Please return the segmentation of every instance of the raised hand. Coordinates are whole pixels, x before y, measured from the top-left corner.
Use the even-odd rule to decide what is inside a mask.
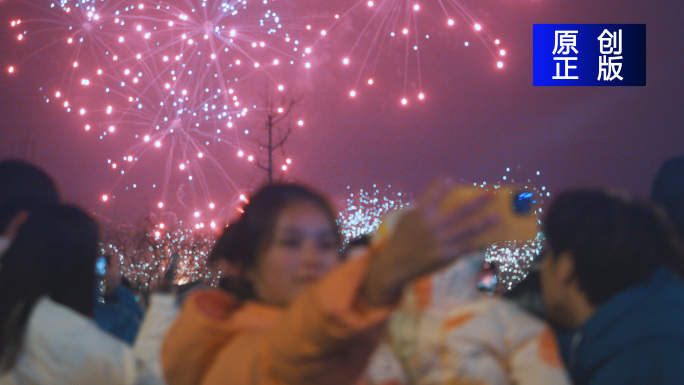
[[[493,199],[491,194],[485,193],[458,207],[448,210],[443,209],[445,197],[454,186],[446,181],[433,184],[414,209],[403,213],[385,246],[371,261],[365,283],[362,289],[362,299],[370,306],[380,306],[390,304],[397,300],[406,284],[418,277],[435,271],[453,262],[460,256],[468,253],[475,248],[473,243],[476,237],[494,226],[498,220],[497,216],[482,216],[482,212]]]

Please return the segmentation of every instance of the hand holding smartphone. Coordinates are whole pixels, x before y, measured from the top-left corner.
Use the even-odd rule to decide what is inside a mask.
[[[451,190],[443,203],[441,209],[446,210],[464,205],[476,198],[486,194],[493,194],[494,198],[489,205],[471,220],[476,221],[496,213],[500,219],[498,223],[490,229],[480,235],[473,241],[473,245],[482,249],[494,244],[498,244],[506,242],[525,242],[534,240],[540,230],[537,215],[539,204],[539,199],[533,191],[514,185],[503,185],[497,189],[488,191],[475,186],[458,186]]]

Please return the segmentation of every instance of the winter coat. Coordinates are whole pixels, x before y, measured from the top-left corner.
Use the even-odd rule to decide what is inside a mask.
[[[251,302],[241,303],[233,296],[222,290],[205,290],[194,293],[187,299],[179,317],[168,334],[162,350],[162,361],[167,381],[172,385],[206,384],[257,385],[283,385],[287,384],[308,385],[354,385],[362,381],[369,358],[379,343],[391,308],[367,308],[358,302],[358,293],[367,269],[368,259],[364,258],[346,262],[314,284],[304,289],[287,309]]]
[[[418,385],[436,385],[465,383],[495,385],[564,385],[570,383],[562,363],[553,331],[540,320],[532,316],[505,299],[478,292],[476,288],[476,279],[483,261],[480,253],[462,258],[459,262],[440,273],[420,280],[410,287],[400,308],[390,320],[391,341],[395,354],[400,360],[411,383]]]
[[[170,294],[155,293],[150,298],[149,306],[147,310],[142,324],[133,348],[137,356],[145,362],[157,377],[163,378],[163,374],[161,362],[161,350],[162,344],[168,332],[178,316],[179,310],[176,297]]]
[[[601,305],[591,317],[578,329],[567,333],[559,333],[561,352],[574,385],[672,385],[684,383],[684,283],[664,268],[657,268],[647,282],[627,289],[617,294]]]
[[[93,318],[100,328],[121,339],[131,345],[134,343],[144,315],[142,309],[135,299],[135,295],[132,291],[120,285],[114,292],[104,297],[105,303],[96,302],[94,310]]]
[[[34,307],[28,321],[22,347],[15,366],[8,372],[0,375],[0,385],[21,384],[48,384],[52,385],[93,384],[125,385],[130,384],[162,384],[163,381],[152,373],[147,364],[137,357],[131,348],[121,341],[103,331],[91,320],[46,297],[39,300]]]

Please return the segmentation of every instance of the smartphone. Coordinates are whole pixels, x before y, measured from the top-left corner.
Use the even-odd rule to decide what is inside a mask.
[[[96,260],[95,269],[96,275],[99,277],[103,277],[106,273],[106,268],[107,264],[106,259],[104,256],[99,256]]]
[[[493,244],[498,244],[510,242],[526,242],[534,240],[540,230],[537,214],[539,206],[539,198],[536,192],[514,185],[503,185],[497,189],[486,191],[476,186],[457,186],[449,193],[442,206],[443,210],[453,209],[464,205],[476,198],[485,194],[494,194],[494,199],[476,216],[471,218],[472,222],[494,214],[498,216],[500,220],[494,227],[483,233],[474,240],[474,247],[485,248]]]
[[[475,238],[473,246],[479,249],[484,249],[494,244],[513,243],[519,242],[524,243],[535,240],[540,229],[539,222],[537,215],[540,201],[536,192],[513,185],[505,185],[492,191],[488,191],[476,186],[461,185],[455,187],[449,192],[444,200],[440,209],[445,211],[457,208],[467,204],[477,197],[487,194],[494,194],[494,198],[478,215],[469,217],[468,222],[481,220],[491,215],[497,215],[500,219],[496,225]],[[383,219],[377,231],[373,241],[377,242],[388,237],[395,227],[403,212],[412,208],[410,207],[388,213]]]

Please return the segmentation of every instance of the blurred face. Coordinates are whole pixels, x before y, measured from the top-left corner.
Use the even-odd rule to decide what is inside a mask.
[[[327,272],[340,263],[339,247],[334,228],[325,212],[312,202],[302,201],[287,205],[281,212],[275,226],[273,238],[269,246],[258,258],[256,269],[247,272],[247,277],[252,283],[255,289],[257,298],[261,301],[271,305],[286,306],[290,304],[301,290],[317,280]]]
[[[567,255],[562,258],[558,258],[551,252],[550,248],[545,247],[545,255],[542,264],[540,274],[540,282],[545,311],[549,320],[558,325],[569,327],[568,318],[568,295],[566,285],[568,272]]]

